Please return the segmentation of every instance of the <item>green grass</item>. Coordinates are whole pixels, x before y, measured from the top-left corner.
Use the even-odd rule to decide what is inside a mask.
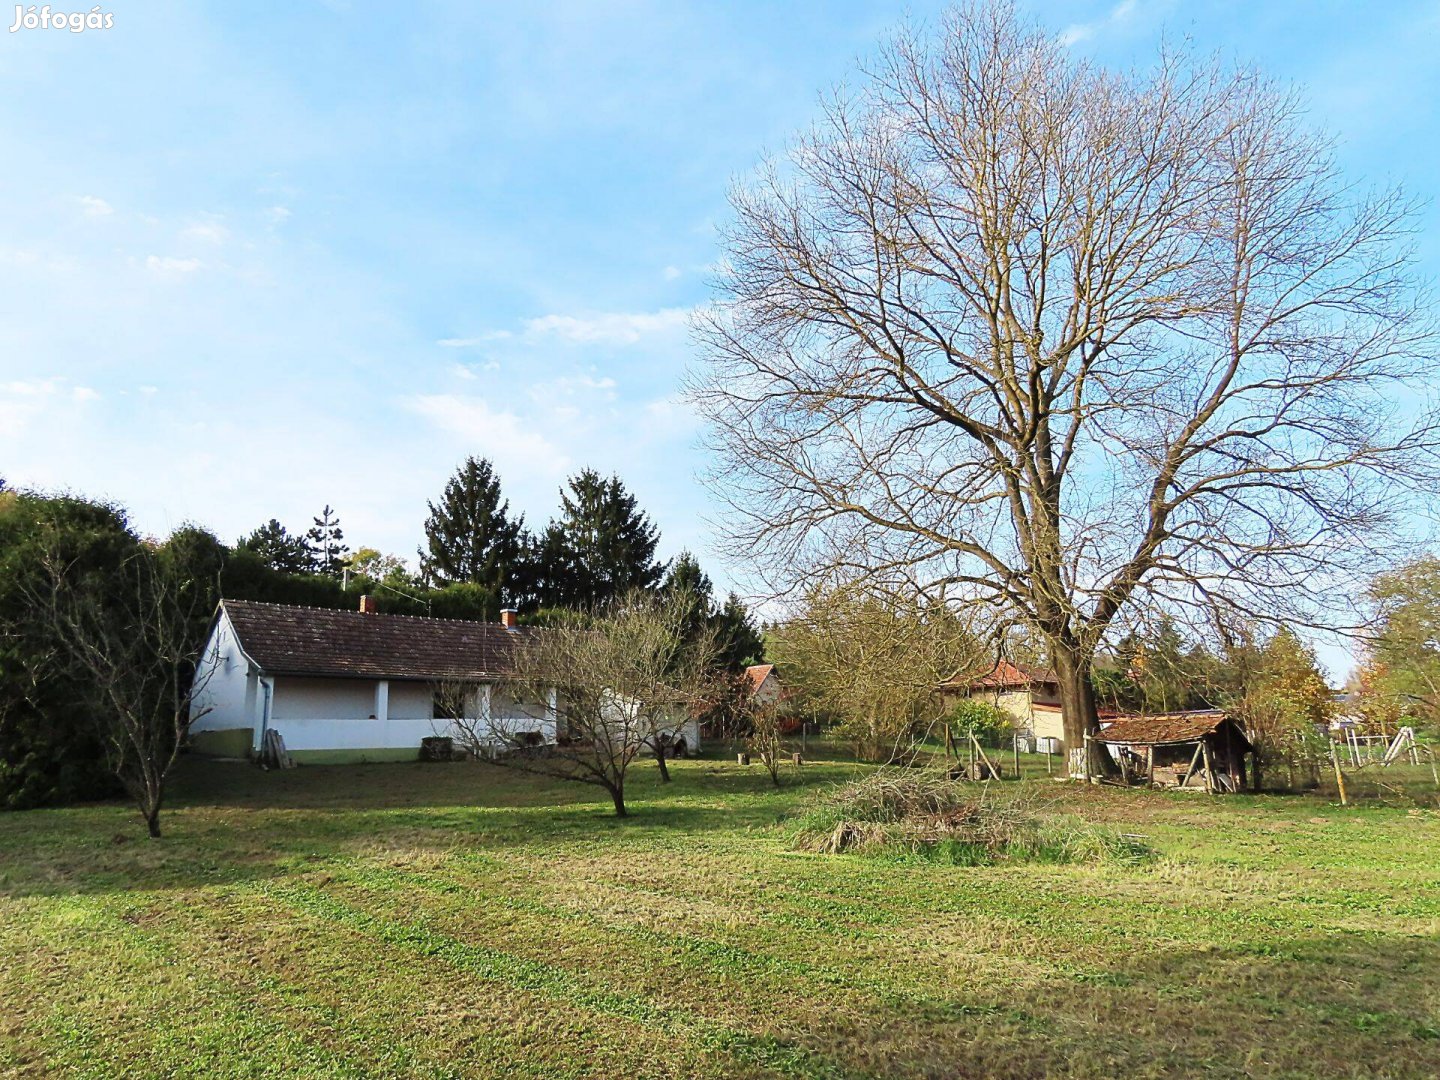
[[[633,774],[630,821],[609,816],[602,793],[473,764],[310,767],[270,774],[239,764],[187,761],[177,781],[162,842],[147,842],[131,809],[113,803],[0,816],[0,1076],[653,1076],[1355,1076],[1440,1076],[1440,817],[1429,776],[1390,771],[1348,810],[1319,795],[1214,798],[1050,783],[1041,758],[1025,761],[1031,805],[1143,838],[1153,860],[956,866],[940,860],[811,855],[791,849],[799,816],[816,788],[863,771],[836,760],[806,765],[803,785],[772,791],[762,769],[706,760],[677,763],[666,787],[648,763]]]

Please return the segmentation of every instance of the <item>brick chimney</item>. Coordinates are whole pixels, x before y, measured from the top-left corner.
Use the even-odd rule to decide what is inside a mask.
[[[371,615],[378,613],[378,603],[376,598],[367,594],[360,597],[359,602],[359,611],[364,614]]]
[[[503,627],[508,630],[515,630],[517,627],[517,610],[513,608],[505,608],[500,611],[500,620]]]

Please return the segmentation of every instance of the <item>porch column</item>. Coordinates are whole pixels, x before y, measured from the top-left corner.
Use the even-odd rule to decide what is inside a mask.
[[[388,721],[388,691],[389,687],[388,680],[379,680],[376,684],[374,710],[374,715],[377,721],[383,723]]]
[[[550,727],[552,737],[558,739],[560,734],[558,724],[558,693],[556,687],[551,687],[548,691],[546,697],[546,720]]]

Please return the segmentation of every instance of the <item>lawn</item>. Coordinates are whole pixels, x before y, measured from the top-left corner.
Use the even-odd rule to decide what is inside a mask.
[[[667,787],[648,763],[634,772],[630,821],[609,817],[603,795],[477,764],[314,767],[269,774],[240,764],[185,763],[158,843],[146,840],[134,811],[118,803],[0,815],[0,1076],[1094,1076],[1440,1076],[1440,818],[1432,794],[1341,808],[1321,796],[1215,798],[1026,782],[1073,813],[1144,835],[1159,854],[1150,864],[953,866],[789,851],[790,816],[806,794],[855,770],[839,762],[805,766],[805,785],[774,793],[760,768],[701,760],[679,763]]]

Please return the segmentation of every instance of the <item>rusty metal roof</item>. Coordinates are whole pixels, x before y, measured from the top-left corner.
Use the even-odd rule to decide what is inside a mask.
[[[1107,723],[1093,739],[1107,743],[1122,743],[1138,745],[1159,745],[1197,741],[1218,729],[1228,719],[1224,711],[1209,709],[1145,716],[1120,716]]]
[[[377,614],[225,599],[221,604],[246,654],[267,674],[430,680],[441,679],[488,679],[514,674],[516,645],[544,632],[531,628],[508,630],[496,623]]]

